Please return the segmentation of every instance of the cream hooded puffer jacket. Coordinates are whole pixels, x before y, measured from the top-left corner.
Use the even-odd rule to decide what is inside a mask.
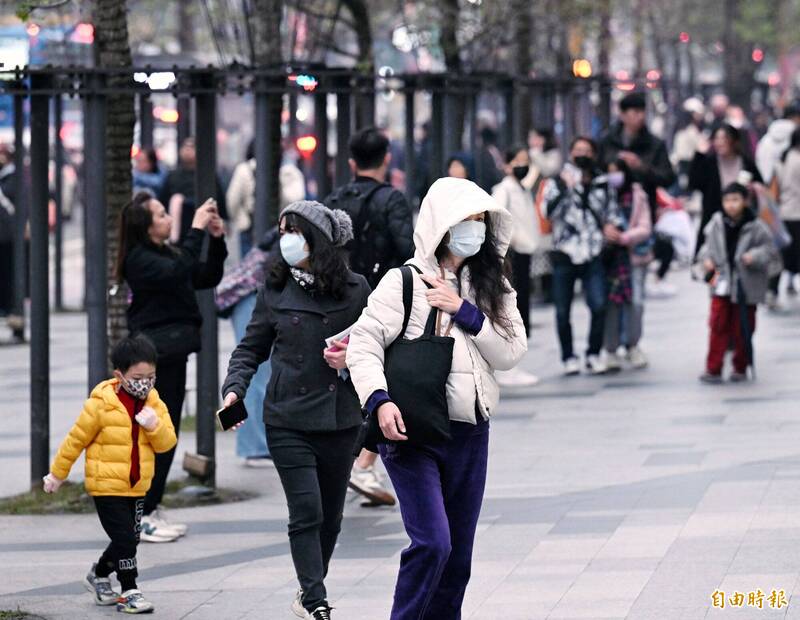
[[[476,424],[475,405],[486,420],[495,412],[499,399],[499,390],[493,371],[512,369],[528,350],[525,332],[516,304],[516,294],[513,290],[503,298],[504,311],[511,321],[513,329],[512,337],[486,317],[480,332],[473,336],[454,325],[450,334],[455,340],[451,372],[447,384],[448,407],[451,420]],[[511,215],[488,194],[471,181],[453,178],[441,178],[432,185],[422,203],[414,234],[415,256],[408,263],[433,276],[441,276],[435,251],[451,227],[472,215],[486,213],[491,223],[501,255],[505,256],[511,239],[513,224]],[[384,369],[384,351],[399,335],[403,321],[402,276],[399,269],[392,269],[384,277],[369,298],[368,304],[352,331],[347,352],[347,363],[353,383],[363,406],[376,390],[388,390]],[[422,334],[431,308],[427,301],[425,284],[414,271],[414,290],[412,310],[405,338],[416,339]],[[462,272],[462,297],[472,303],[476,302],[469,283],[469,273],[466,267]],[[454,290],[458,289],[456,275],[445,270],[445,279]],[[442,333],[446,332],[452,316],[442,313]]]

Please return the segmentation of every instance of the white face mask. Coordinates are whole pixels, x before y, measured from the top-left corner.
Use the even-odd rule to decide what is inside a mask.
[[[306,241],[303,235],[299,233],[286,233],[280,239],[280,250],[283,257],[287,264],[294,267],[309,257],[309,253],[306,247]]]
[[[619,189],[624,185],[625,181],[625,173],[621,171],[616,171],[608,173],[607,178],[609,186],[615,189]]]
[[[448,243],[448,248],[453,255],[462,258],[467,258],[473,256],[478,253],[485,240],[486,230],[486,226],[484,222],[470,220],[461,222],[450,228],[450,239]]]

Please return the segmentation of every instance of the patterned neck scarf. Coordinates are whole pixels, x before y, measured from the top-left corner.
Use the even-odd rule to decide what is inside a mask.
[[[293,267],[290,267],[290,273],[299,286],[310,293],[315,292],[315,277],[313,274],[301,269]]]

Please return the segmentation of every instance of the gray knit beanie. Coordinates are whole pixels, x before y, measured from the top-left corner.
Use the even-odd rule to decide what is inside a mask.
[[[339,209],[331,210],[320,202],[309,200],[300,200],[290,204],[281,212],[281,217],[290,214],[295,214],[303,218],[320,230],[327,239],[335,246],[343,246],[349,241],[353,239],[353,230],[351,218],[345,211]]]

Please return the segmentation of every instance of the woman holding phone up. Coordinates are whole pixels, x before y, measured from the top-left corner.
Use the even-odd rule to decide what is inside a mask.
[[[271,376],[264,401],[264,421],[267,427],[267,443],[286,495],[289,512],[289,535],[291,551],[300,588],[291,610],[299,617],[323,620],[331,619],[324,581],[341,525],[345,497],[362,416],[359,402],[351,382],[338,371],[345,369],[346,342],[336,341],[327,349],[325,340],[346,330],[358,319],[371,291],[365,279],[347,268],[343,246],[353,237],[351,218],[342,210],[331,210],[316,201],[298,201],[285,208],[280,217],[280,252],[268,272],[265,285],[258,291],[256,305],[244,336],[232,354],[222,392],[226,408],[244,397],[257,367],[269,357],[271,361]]]
[[[186,386],[186,367],[188,354],[201,350],[200,329],[202,320],[194,291],[215,287],[222,278],[224,261],[227,255],[224,237],[224,226],[213,199],[209,199],[194,213],[191,228],[180,245],[174,246],[168,243],[174,222],[161,203],[148,192],[139,192],[122,210],[120,225],[119,250],[116,270],[118,281],[127,281],[132,297],[127,312],[128,327],[132,334],[143,333],[153,341],[158,353],[158,369],[155,388],[167,406],[177,436],[179,431]],[[140,540],[148,542],[166,542],[174,540],[187,532],[187,525],[169,522],[159,507],[175,452],[175,448],[156,456],[155,471],[152,484],[145,498]],[[209,237],[207,258],[202,262],[201,255],[208,232]]]

